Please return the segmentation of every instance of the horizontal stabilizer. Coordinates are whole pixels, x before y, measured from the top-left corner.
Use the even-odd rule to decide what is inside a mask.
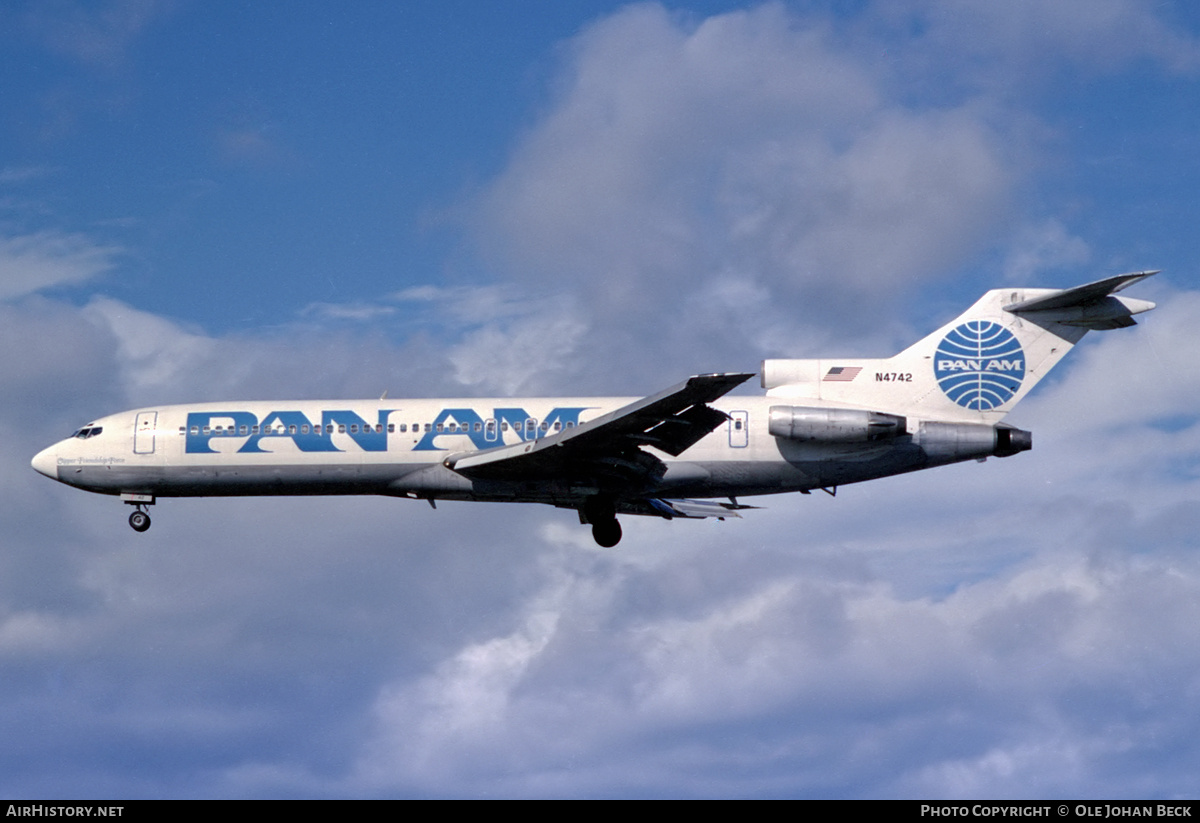
[[[1032,320],[1045,320],[1095,330],[1108,330],[1136,325],[1132,315],[1147,311],[1156,307],[1153,302],[1131,298],[1119,298],[1111,295],[1159,272],[1155,270],[1120,275],[1068,289],[1050,291],[1003,307],[1006,312],[1026,316]]]
[[[722,519],[726,517],[740,518],[737,510],[756,508],[758,507],[709,500],[683,499],[647,498],[646,502],[661,516],[671,519],[676,517],[690,519],[699,519],[713,517]]]

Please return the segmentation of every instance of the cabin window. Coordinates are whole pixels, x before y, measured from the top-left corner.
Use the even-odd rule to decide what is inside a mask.
[[[333,424],[327,424],[325,427],[325,432],[328,434],[332,434],[334,430],[334,428]]]
[[[337,429],[338,433],[344,433],[346,432],[346,428],[345,424],[338,424]]]
[[[426,423],[425,425],[424,423],[424,430],[427,434],[428,433],[432,430],[432,426],[430,423]]]
[[[180,428],[179,426],[179,434],[182,435],[186,433],[186,427],[181,426]]]
[[[509,425],[507,421],[502,421],[501,428],[502,431],[505,432],[509,431]]]
[[[295,425],[292,425],[288,426],[288,433],[294,436],[297,432],[297,426]]]
[[[310,427],[306,424],[305,424],[301,426],[301,434],[309,434]]]
[[[203,429],[203,434],[208,435],[212,432],[210,426],[204,426]]]
[[[388,427],[388,432],[393,434],[396,430],[396,425],[389,422]]]
[[[556,421],[553,428],[556,432],[561,430],[562,428],[562,422],[560,421]]]

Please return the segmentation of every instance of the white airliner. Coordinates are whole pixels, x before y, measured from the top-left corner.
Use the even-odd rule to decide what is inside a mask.
[[[739,497],[821,489],[832,494],[842,485],[988,456],[1006,457],[1032,448],[1031,434],[1000,421],[1087,331],[1134,326],[1133,315],[1155,308],[1152,302],[1112,295],[1156,271],[1119,275],[1068,290],[1013,288],[989,291],[964,314],[890,359],[776,359],[762,361],[763,396],[725,396],[753,374],[701,374],[646,398],[417,399],[413,400],[226,402],[139,409],[99,418],[32,458],[39,473],[87,491],[115,495],[135,507],[128,522],[139,533],[151,525],[145,507],[162,497],[369,494],[424,499],[535,502],[576,509],[600,546],[615,546],[622,536],[617,514],[653,515],[669,519],[739,516]]]

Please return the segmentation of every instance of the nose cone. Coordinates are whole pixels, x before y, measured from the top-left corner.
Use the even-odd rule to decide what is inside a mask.
[[[31,464],[34,469],[41,474],[56,480],[59,480],[56,452],[56,447],[50,447],[40,452],[32,459]]]

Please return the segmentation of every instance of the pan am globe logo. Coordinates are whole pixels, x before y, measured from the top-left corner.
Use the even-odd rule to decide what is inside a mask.
[[[937,348],[935,356],[935,377],[943,392],[955,403],[968,409],[984,411],[1000,406],[1012,398],[1020,388],[1025,374],[1025,360],[1022,347],[1014,335],[1000,324],[992,321],[976,320],[961,324],[948,333]]]

